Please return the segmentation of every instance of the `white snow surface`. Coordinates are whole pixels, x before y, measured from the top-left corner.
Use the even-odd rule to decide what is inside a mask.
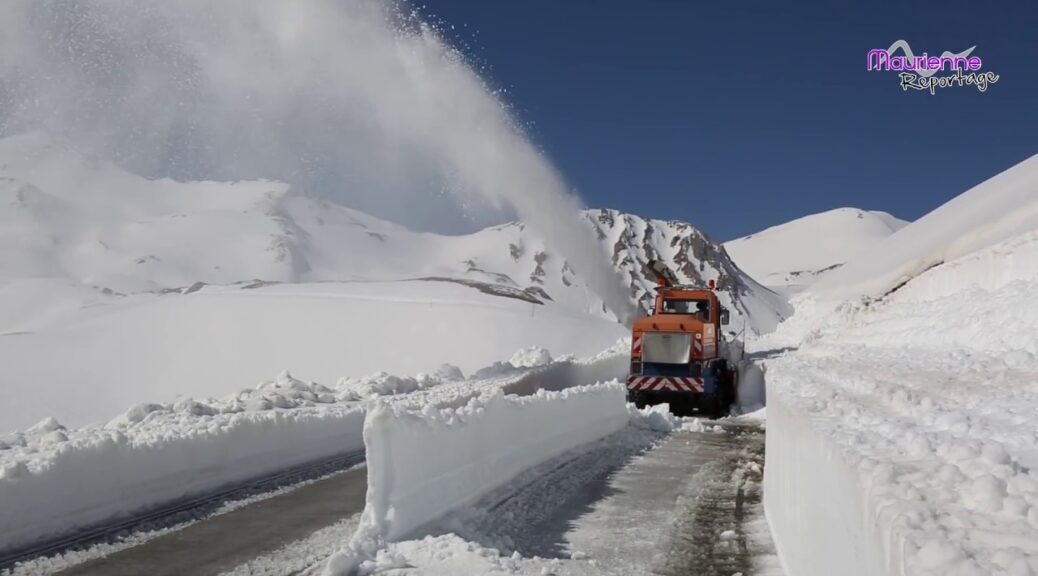
[[[435,375],[397,376],[384,373],[340,379],[334,387],[299,380],[285,370],[270,380],[219,399],[182,398],[172,403],[139,403],[105,423],[76,428],[68,427],[50,417],[27,429],[0,437],[0,551],[126,516],[190,496],[202,495],[220,487],[363,448],[364,410],[385,398],[411,411],[465,405],[491,390],[531,393],[541,386],[562,389],[581,382],[615,379],[625,370],[629,339],[622,339],[606,350],[582,361],[566,358],[528,369],[499,363],[469,379],[460,379],[456,367],[444,366]],[[516,354],[530,355],[530,348]]]
[[[304,383],[285,373],[278,380],[220,401],[204,403],[185,398],[173,404],[140,404],[102,426],[68,429],[51,417],[20,433],[7,436],[0,447],[0,552],[81,528],[145,510],[156,505],[206,493],[229,484],[258,477],[360,448],[364,411],[357,403],[338,401],[333,391],[320,385]]]
[[[418,411],[383,402],[369,410],[364,426],[364,440],[367,452],[368,478],[367,500],[359,528],[347,548],[329,560],[327,574],[342,574],[373,558],[378,549],[505,484],[524,471],[579,446],[597,440],[627,426],[630,416],[625,401],[626,387],[618,382],[575,387],[558,392],[540,390],[529,397],[506,396],[501,389],[494,389],[457,408],[439,408],[429,405]]]
[[[50,415],[73,427],[101,421],[129,405],[145,402],[174,402],[178,397],[220,397],[268,378],[288,365],[307,379],[332,384],[345,375],[390,371],[396,374],[433,373],[446,361],[468,373],[534,344],[557,354],[592,355],[628,334],[623,326],[602,318],[572,313],[553,302],[537,305],[511,298],[493,296],[453,283],[416,281],[283,284],[244,289],[240,286],[207,286],[190,294],[152,294],[135,296],[77,310],[71,318],[55,326],[0,336],[0,362],[8,379],[0,392],[0,433],[22,428]]]
[[[0,394],[0,433],[20,429],[51,415],[70,427],[99,422],[132,404],[225,395],[291,366],[304,378],[330,383],[342,376],[388,371],[397,374],[433,373],[445,362],[467,373],[535,345],[552,357],[589,355],[628,334],[568,260],[519,222],[458,236],[418,233],[348,208],[301,195],[278,182],[185,182],[144,179],[39,131],[0,139],[0,298],[0,363],[7,377]],[[644,299],[652,283],[642,271],[647,258],[662,258],[688,281],[718,280],[737,327],[748,318],[750,331],[769,331],[790,310],[784,300],[740,272],[717,245],[688,223],[648,220],[605,209],[583,213],[590,232],[622,275],[633,301]]]
[[[1038,154],[977,185],[857,255],[844,265],[828,274],[808,290],[792,298],[791,302],[796,312],[775,331],[760,338],[760,347],[794,346],[848,310],[897,290],[912,279],[928,270],[1024,236],[1038,229]],[[959,280],[972,285],[990,280],[1000,283],[1013,278],[1025,258],[1017,257],[1015,262],[1003,260],[982,270],[978,269],[973,277],[963,274],[944,290],[957,290]]]
[[[813,292],[817,297],[833,300],[844,300],[861,296],[879,297],[933,266],[950,261],[1025,233],[1038,229],[1038,154],[987,180],[956,197],[850,260],[846,265],[820,281]]]
[[[724,248],[739,267],[760,283],[786,294],[795,294],[812,285],[825,275],[902,228],[909,223],[884,212],[863,210],[854,208],[841,208],[806,216],[724,243]]]
[[[877,295],[906,274],[917,274],[904,286],[882,298],[847,302],[819,320],[795,350],[766,362],[769,395],[765,505],[777,545],[789,574],[925,575],[1038,574],[1038,232],[1033,218],[1036,196],[1026,194],[1038,173],[1022,178],[1020,170],[1034,171],[1038,165],[1033,159],[977,188],[988,192],[979,198],[974,190],[903,230],[923,224],[922,232],[912,232],[902,255],[892,253],[884,270],[870,257],[867,265],[848,265],[847,286],[827,288],[833,294]],[[952,215],[946,222],[961,224],[957,232],[942,233],[932,224],[941,214]],[[1018,202],[1018,209],[1004,211],[983,209],[985,201],[1004,205],[1010,198]],[[965,206],[993,219],[989,226],[967,219]],[[875,281],[860,281],[865,270],[876,271]],[[952,259],[978,243],[987,246]],[[946,261],[920,274],[935,258]],[[1009,192],[991,187],[991,181],[1003,184]],[[1012,234],[1029,221],[1031,229]]]
[[[427,575],[498,574],[589,576],[607,574],[671,573],[688,565],[695,544],[688,542],[692,527],[685,524],[696,514],[699,501],[713,483],[754,492],[760,487],[746,477],[750,467],[762,472],[751,456],[727,442],[703,440],[726,435],[721,427],[690,418],[677,419],[662,405],[640,411],[628,404],[629,424],[616,433],[577,448],[523,472],[511,482],[404,539],[384,544],[357,566],[357,574],[423,574]],[[740,550],[755,574],[782,576],[759,504],[746,506],[747,523],[726,525],[715,533],[717,555],[727,556],[738,531],[743,533],[745,549]],[[745,460],[735,471],[713,466],[717,450],[726,450],[723,456]],[[342,569],[350,564],[343,563],[332,568]]]

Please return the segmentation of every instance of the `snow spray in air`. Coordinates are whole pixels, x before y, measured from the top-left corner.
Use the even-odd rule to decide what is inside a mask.
[[[564,180],[519,130],[502,102],[460,55],[404,4],[377,0],[172,0],[13,0],[0,6],[0,136],[39,129],[67,138],[87,150],[146,176],[222,180],[266,178],[289,182],[296,191],[316,195],[420,229],[446,232],[490,221],[509,208],[570,261],[622,321],[632,312],[626,291],[587,226],[578,220],[579,202],[568,193]]]

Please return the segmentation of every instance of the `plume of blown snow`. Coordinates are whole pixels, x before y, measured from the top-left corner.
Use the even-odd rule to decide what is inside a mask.
[[[169,0],[13,0],[0,6],[0,136],[40,129],[62,137],[91,153],[149,177],[227,180],[266,178],[288,182],[298,192],[317,195],[419,229],[452,233],[518,216],[568,259],[622,321],[632,308],[616,274],[578,215],[580,204],[551,163],[531,144],[496,93],[442,37],[403,2],[372,0]]]

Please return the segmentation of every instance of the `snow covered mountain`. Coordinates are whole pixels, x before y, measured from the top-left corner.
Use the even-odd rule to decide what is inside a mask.
[[[786,294],[794,294],[808,287],[828,272],[840,266],[859,253],[909,224],[885,212],[860,210],[855,208],[840,208],[799,218],[726,243],[724,247],[739,266],[758,281]]]
[[[443,363],[455,364],[468,373],[530,346],[544,347],[554,355],[597,353],[628,334],[575,268],[522,223],[510,223],[459,236],[419,233],[333,203],[294,194],[285,184],[263,181],[226,183],[149,180],[130,173],[39,132],[0,139],[0,361],[11,384],[0,387],[0,429],[24,426],[50,415],[72,425],[107,418],[134,403],[227,394],[288,369],[323,384],[386,369],[400,375],[434,371]],[[720,248],[687,223],[650,220],[606,210],[586,211],[587,224],[603,243],[603,258],[612,257],[634,301],[645,301],[653,282],[645,273],[645,263],[654,257],[667,261],[685,282],[716,280],[733,315],[733,330],[770,331],[788,310],[786,302],[742,273]]]
[[[7,283],[34,278],[62,279],[69,285],[93,287],[95,292],[112,295],[183,290],[203,284],[263,283],[435,279],[462,282],[475,288],[536,303],[552,300],[577,313],[613,318],[568,261],[517,222],[459,236],[418,233],[339,205],[293,194],[285,184],[263,181],[230,183],[147,180],[90,157],[39,132],[0,140],[0,196],[8,208],[0,216],[0,281]],[[719,247],[687,223],[650,220],[606,210],[592,210],[585,214],[630,287],[632,299],[643,303],[649,300],[653,281],[645,272],[648,259],[663,258],[685,281],[700,282],[715,278],[735,316],[747,316],[752,330],[770,331],[786,310],[782,301],[740,272]],[[0,311],[0,328],[18,330],[15,316],[28,314],[24,300]]]
[[[649,272],[647,264],[652,260],[660,260],[673,270],[682,283],[705,285],[710,280],[715,280],[723,304],[731,309],[734,317],[742,317],[752,332],[763,333],[769,332],[791,312],[784,298],[760,284],[744,272],[733,262],[724,249],[690,224],[684,222],[647,219],[613,210],[588,210],[585,215],[595,228],[596,233],[612,256],[612,260],[631,290],[631,297],[644,309],[650,308],[654,296],[655,276]]]

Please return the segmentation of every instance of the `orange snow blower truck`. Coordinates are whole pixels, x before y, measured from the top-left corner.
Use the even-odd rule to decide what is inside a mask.
[[[728,345],[722,335],[722,326],[729,324],[729,311],[721,306],[712,279],[707,287],[680,285],[672,272],[659,261],[650,261],[648,267],[658,276],[654,308],[649,316],[636,320],[633,326],[630,371],[627,383],[629,400],[640,408],[650,404],[668,403],[675,414],[698,412],[716,416],[726,415],[731,405],[736,399],[737,371],[728,357]]]

